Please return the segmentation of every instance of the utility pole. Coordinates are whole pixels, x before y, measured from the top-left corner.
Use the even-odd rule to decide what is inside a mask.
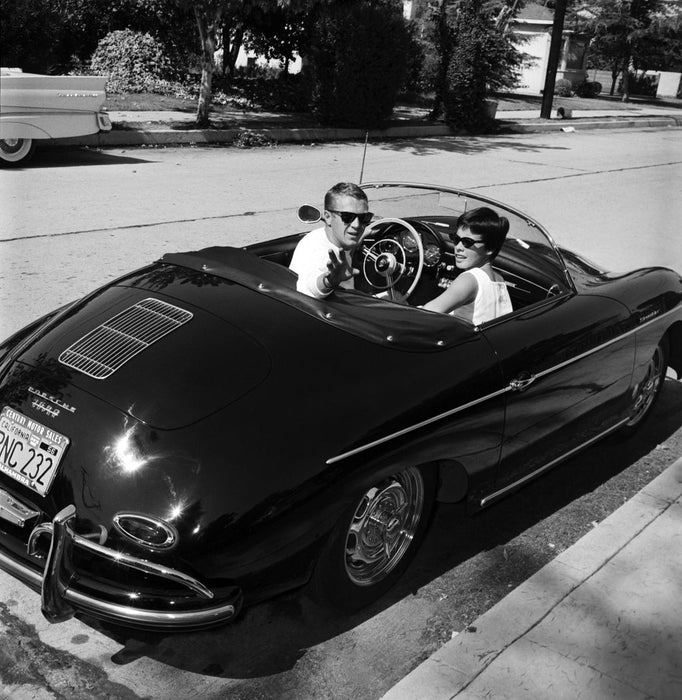
[[[557,0],[555,5],[554,16],[547,70],[545,79],[541,111],[541,118],[550,119],[551,115],[553,97],[556,79],[556,72],[558,67],[562,41],[564,22],[567,0]]]

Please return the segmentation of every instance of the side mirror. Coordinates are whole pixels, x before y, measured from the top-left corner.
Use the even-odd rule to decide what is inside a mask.
[[[301,222],[311,224],[316,223],[322,219],[322,213],[316,206],[305,204],[298,208],[298,217]]]

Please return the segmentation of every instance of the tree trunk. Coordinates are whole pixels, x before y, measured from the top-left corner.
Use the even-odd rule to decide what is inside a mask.
[[[444,118],[444,100],[447,87],[447,77],[451,51],[451,43],[450,28],[448,23],[447,8],[445,0],[440,0],[438,8],[436,11],[436,22],[437,23],[435,48],[439,55],[439,63],[437,72],[433,103],[429,118],[433,120],[438,120]]]
[[[198,127],[205,127],[209,125],[209,116],[211,101],[212,78],[214,69],[214,55],[216,47],[216,38],[222,15],[222,7],[220,3],[208,3],[204,6],[198,4],[193,7],[199,31],[202,51],[201,58],[201,66],[202,70],[199,96],[197,108],[196,123]]]
[[[622,76],[623,74],[622,83],[623,89],[621,101],[625,102],[629,102],[630,93],[629,80],[630,73],[629,69],[630,65],[630,57],[629,55],[623,60]]]
[[[240,49],[243,43],[244,31],[243,23],[239,22],[234,30],[234,35],[229,42],[229,52],[226,46],[225,53],[227,63],[230,77],[234,77],[236,64]]]
[[[617,78],[619,74],[620,70],[617,65],[613,65],[611,72],[612,82],[610,92],[610,96],[614,96],[615,92]]]

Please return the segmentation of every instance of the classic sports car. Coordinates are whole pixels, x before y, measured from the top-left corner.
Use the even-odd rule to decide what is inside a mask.
[[[288,263],[302,233],[243,248],[219,247],[168,255],[31,324],[0,345],[0,566],[42,592],[42,610],[50,621],[60,621],[78,611],[133,627],[196,629],[233,618],[242,605],[303,584],[320,601],[342,610],[356,610],[381,596],[404,571],[424,536],[434,501],[467,501],[473,511],[493,503],[586,446],[615,431],[634,432],[651,411],[669,365],[682,373],[682,277],[663,267],[613,275],[556,246],[538,223],[500,203],[450,188],[394,183],[364,184],[377,217],[366,230],[358,251],[359,286],[318,301],[298,293]],[[495,264],[509,287],[514,311],[479,327],[417,307],[452,282],[457,274],[450,235],[460,212],[485,203],[510,218],[510,233]],[[313,223],[320,211],[302,206],[301,218]],[[396,288],[408,303],[393,301]]]
[[[105,89],[106,77],[96,76],[52,76],[24,73],[20,69],[2,67],[0,71],[0,167],[13,167],[24,163],[34,153],[36,141],[86,135],[111,130],[112,126],[108,114],[102,110],[106,97]]]

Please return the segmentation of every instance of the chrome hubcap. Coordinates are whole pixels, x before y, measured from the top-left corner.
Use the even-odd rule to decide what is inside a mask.
[[[399,562],[409,547],[416,532],[421,516],[424,500],[424,485],[420,470],[411,468],[382,483],[369,489],[360,500],[346,536],[345,557],[345,567],[348,575],[355,584],[361,586],[373,585],[383,579]]]
[[[663,360],[660,348],[657,348],[652,358],[649,363],[645,376],[641,383],[636,387],[633,396],[633,401],[630,412],[630,418],[625,425],[631,426],[636,424],[643,419],[651,406],[657,393],[659,385],[662,380],[662,372]]]

